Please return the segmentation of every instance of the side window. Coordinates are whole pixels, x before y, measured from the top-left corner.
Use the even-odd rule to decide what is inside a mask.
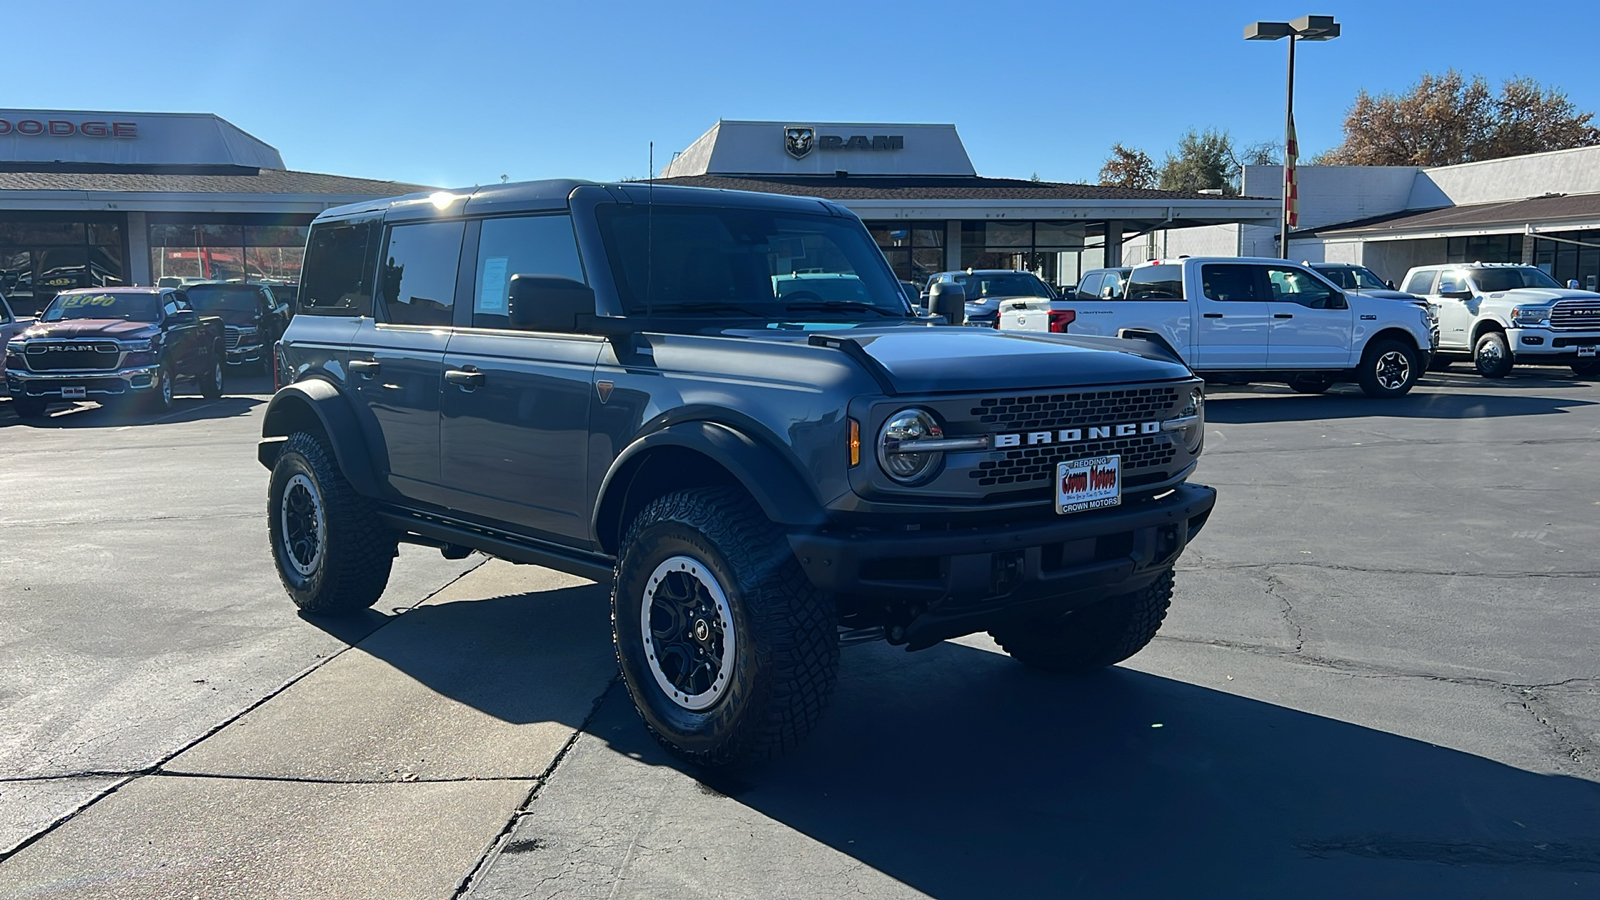
[[[337,222],[312,226],[308,239],[297,309],[298,314],[358,317],[372,315],[372,274],[375,268],[377,221]]]
[[[1099,289],[1099,299],[1121,299],[1124,285],[1121,273],[1114,271],[1107,271]]]
[[[1335,308],[1334,299],[1337,295],[1335,289],[1305,270],[1291,267],[1269,266],[1267,270],[1269,289],[1271,293],[1270,300],[1280,302],[1291,302],[1311,309],[1324,309]]]
[[[1442,294],[1450,292],[1471,291],[1471,287],[1463,273],[1456,271],[1441,273],[1436,292]]]
[[[1402,289],[1406,292],[1418,295],[1433,294],[1433,283],[1436,274],[1436,270],[1423,270],[1412,273],[1407,279]]]
[[[477,258],[472,325],[483,328],[509,328],[508,305],[510,280],[515,275],[545,275],[566,277],[579,281],[585,280],[570,219],[567,215],[489,219],[482,222]]]
[[[178,295],[174,293],[169,293],[162,296],[163,308],[164,315],[169,317],[182,309],[186,308],[186,304],[179,303]]]
[[[1209,299],[1220,302],[1261,301],[1268,299],[1260,294],[1258,277],[1259,267],[1241,264],[1207,264],[1200,267],[1204,295]]]
[[[395,226],[390,229],[381,267],[380,288],[385,321],[390,324],[451,326],[464,224],[459,221],[433,222]]]
[[[1129,275],[1126,296],[1127,300],[1177,300],[1183,298],[1182,283],[1182,268],[1178,265],[1154,265],[1134,269]]]
[[[1076,299],[1097,299],[1099,295],[1099,288],[1103,278],[1103,273],[1089,273],[1079,284],[1076,291]]]

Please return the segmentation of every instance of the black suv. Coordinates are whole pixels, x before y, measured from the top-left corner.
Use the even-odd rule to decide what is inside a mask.
[[[914,650],[984,629],[1024,663],[1071,672],[1112,665],[1140,650],[1156,633],[1171,599],[1173,564],[1210,515],[1215,492],[1189,482],[1203,439],[1202,385],[1182,363],[1150,342],[944,327],[915,314],[867,230],[851,212],[823,200],[635,184],[542,181],[368,203],[324,212],[311,227],[297,313],[278,348],[286,384],[268,407],[258,457],[270,470],[270,548],[290,596],[306,613],[356,612],[380,598],[399,541],[434,546],[451,558],[475,551],[611,582],[615,651],[632,698],[653,735],[680,757],[711,765],[791,748],[817,721],[835,684],[841,640],[882,639]]]

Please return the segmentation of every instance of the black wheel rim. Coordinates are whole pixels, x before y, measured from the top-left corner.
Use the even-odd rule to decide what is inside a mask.
[[[733,668],[736,640],[726,593],[703,564],[686,556],[675,556],[659,564],[645,586],[641,615],[646,659],[655,683],[678,706],[697,712],[715,705],[726,692]]]
[[[300,576],[311,576],[320,564],[326,540],[325,520],[320,498],[312,481],[304,473],[297,473],[289,481],[285,488],[281,505],[281,523],[283,548],[286,561]]]

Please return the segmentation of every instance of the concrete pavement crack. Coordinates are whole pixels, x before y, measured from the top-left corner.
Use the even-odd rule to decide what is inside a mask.
[[[1597,767],[1587,762],[1595,753],[1596,747],[1582,736],[1582,731],[1566,721],[1539,692],[1555,686],[1565,686],[1567,682],[1550,685],[1526,686],[1507,686],[1514,704],[1525,711],[1548,732],[1565,758],[1575,765],[1593,774]]]
[[[1304,648],[1305,640],[1304,627],[1295,619],[1293,603],[1280,590],[1284,586],[1282,580],[1276,575],[1268,572],[1265,578],[1265,588],[1268,595],[1274,597],[1281,605],[1280,615],[1294,634],[1294,654],[1300,654]]]
[[[523,801],[509,818],[499,834],[492,839],[471,870],[457,885],[452,900],[464,898],[476,882],[485,874],[497,855],[507,843],[519,822],[531,813],[530,808],[543,788],[580,739],[584,735],[606,699],[621,679],[620,672],[613,676],[599,693],[588,714],[553,758],[543,774],[539,776]]]
[[[226,718],[200,736],[167,754],[154,765],[137,771],[131,776],[113,785],[15,845],[8,851],[0,853],[0,864],[38,842],[84,811],[142,777],[159,774],[165,764],[208,739],[246,715],[252,712],[355,647],[359,640],[327,655],[238,712]],[[486,557],[408,606],[398,608],[407,611],[414,610],[489,561]],[[396,614],[360,639],[364,640],[402,617]]]

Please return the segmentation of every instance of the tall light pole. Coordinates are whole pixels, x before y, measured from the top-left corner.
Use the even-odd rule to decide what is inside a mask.
[[[1294,87],[1295,47],[1297,41],[1327,41],[1340,36],[1340,26],[1332,16],[1303,16],[1291,22],[1255,22],[1245,28],[1244,34],[1245,40],[1274,40],[1288,38],[1287,90],[1283,198],[1280,225],[1280,257],[1288,258],[1288,236],[1291,225],[1297,225],[1298,209],[1296,166],[1298,152],[1293,115]]]

